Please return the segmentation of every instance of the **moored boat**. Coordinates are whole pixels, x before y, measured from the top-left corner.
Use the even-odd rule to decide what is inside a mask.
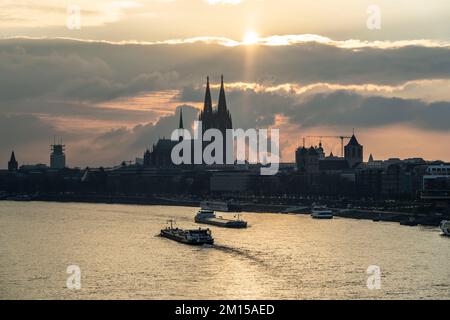
[[[240,212],[242,208],[238,205],[230,202],[222,201],[202,201],[200,204],[201,209],[208,210],[224,212]]]
[[[445,236],[450,236],[450,221],[444,220],[443,222],[442,220],[440,227],[442,231]]]
[[[233,228],[247,228],[247,222],[239,218],[239,214],[237,218],[233,220],[229,219],[226,219],[222,217],[217,217],[214,212],[215,211],[202,209],[198,211],[195,217],[195,222],[198,223],[207,224],[216,226],[220,227]]]
[[[333,211],[325,207],[318,206],[314,206],[311,213],[311,216],[316,219],[332,219],[333,217]]]
[[[202,228],[197,229],[185,230],[178,228],[173,228],[173,220],[169,220],[170,226],[165,228],[160,231],[160,236],[182,243],[192,245],[201,245],[208,244],[212,245],[214,242],[210,229],[200,229]]]

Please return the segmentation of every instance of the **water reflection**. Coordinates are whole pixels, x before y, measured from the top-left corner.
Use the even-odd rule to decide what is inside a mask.
[[[328,221],[314,220],[307,216],[264,214],[243,214],[251,227],[244,230],[224,229],[211,227],[216,244],[208,247],[191,247],[156,236],[169,218],[175,218],[182,228],[199,228],[193,221],[196,208],[94,204],[68,204],[29,202],[0,202],[0,298],[22,298],[101,299],[105,298],[158,299],[242,299],[386,298],[391,299],[416,298],[450,298],[450,239],[441,237],[437,228],[406,227],[393,223],[379,223],[346,219],[336,219]],[[66,267],[73,264],[80,266],[82,274],[80,291],[70,291],[65,286],[67,276]],[[367,269],[368,265],[379,265],[382,273],[382,290],[367,290]]]

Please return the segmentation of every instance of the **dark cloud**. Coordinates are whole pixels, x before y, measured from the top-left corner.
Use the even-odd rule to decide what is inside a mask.
[[[60,136],[62,133],[51,125],[35,116],[31,115],[6,115],[0,114],[0,167],[5,167],[9,158],[11,151],[15,150],[17,154],[21,155],[18,159],[19,163],[21,164],[33,161],[37,162],[41,162],[48,157],[49,146],[54,136]],[[26,152],[27,156],[23,156]]]
[[[40,141],[51,141],[54,135],[62,133],[49,124],[35,116],[31,115],[9,115],[9,116],[0,114],[0,146],[10,149],[19,144],[25,145]]]
[[[164,89],[179,89],[183,87],[203,84],[206,73],[218,77],[221,73],[225,73],[227,81],[234,81],[308,84],[322,82],[345,84],[372,83],[377,84],[397,84],[419,79],[442,78],[449,78],[450,70],[450,52],[448,48],[411,46],[398,48],[382,49],[370,47],[350,50],[313,42],[288,46],[230,47],[203,43],[171,45],[114,45],[106,43],[93,43],[65,40],[37,40],[12,39],[0,41],[0,96],[1,101],[40,96],[55,96],[85,101],[103,101],[135,95],[140,92]]]
[[[143,110],[130,110],[125,106],[121,107],[120,103],[116,103],[116,107],[108,107],[89,102],[83,102],[59,99],[55,100],[48,100],[41,97],[33,99],[25,99],[21,101],[12,101],[6,102],[1,105],[1,112],[4,114],[25,114],[30,113],[45,117],[59,117],[73,119],[83,119],[87,121],[92,120],[114,121],[133,122],[146,122],[159,117],[159,112],[155,110],[141,109]]]
[[[93,163],[99,165],[103,164],[112,165],[116,164],[123,160],[133,160],[137,157],[142,157],[145,149],[150,148],[160,138],[170,138],[172,131],[178,127],[179,123],[180,109],[183,113],[183,121],[186,128],[192,127],[194,121],[198,116],[198,110],[192,106],[184,105],[177,107],[176,112],[172,115],[160,117],[157,122],[134,126],[131,130],[124,127],[112,129],[93,138],[89,146],[84,146],[83,151],[86,155],[82,162],[89,163],[88,159],[92,159]]]
[[[180,109],[183,113],[183,121],[185,129],[190,129],[193,125],[194,120],[198,119],[198,109],[192,106],[186,105],[178,106],[174,115],[162,117],[155,123],[151,123],[146,125],[137,125],[132,131],[133,138],[132,139],[132,148],[141,149],[149,147],[160,138],[164,137],[169,139],[174,129],[178,129],[179,123]]]
[[[246,129],[253,128],[267,127],[273,124],[277,113],[282,113],[294,105],[296,100],[290,96],[284,96],[272,93],[258,93],[252,90],[226,90],[227,105],[232,115],[233,126]],[[201,97],[197,101],[203,101],[204,95],[204,88],[185,87],[181,92],[179,98],[186,101],[196,101],[192,98]],[[219,90],[211,89],[213,103],[217,108]]]
[[[423,101],[415,99],[408,99],[381,97],[373,96],[368,97],[345,91],[338,91],[327,94],[318,94],[311,97],[303,103],[293,105],[283,112],[291,121],[304,127],[327,126],[350,126],[363,128],[370,127],[381,127],[393,124],[406,124],[423,129],[434,130],[450,130],[450,102],[427,103]]]
[[[117,164],[124,160],[133,160],[137,157],[142,157],[144,150],[151,147],[159,138],[164,137],[170,138],[172,131],[178,127],[180,110],[183,109],[183,120],[186,128],[191,127],[198,116],[198,110],[191,106],[181,104],[173,115],[165,116],[154,122],[136,126],[130,129],[124,127],[114,128],[100,134],[81,128],[75,132],[60,130],[54,127],[50,121],[31,115],[0,115],[0,158],[1,162],[0,167],[4,167],[8,161],[11,150],[15,149],[20,163],[30,163],[41,162],[48,163],[49,147],[54,137],[63,138],[67,148],[67,156],[69,165],[88,166],[108,166]]]
[[[228,91],[227,96],[229,108],[232,114],[235,126],[244,128],[263,127],[272,126],[275,122],[275,116],[279,114],[287,117],[289,121],[302,127],[332,126],[357,127],[381,127],[396,124],[408,124],[419,128],[431,130],[450,130],[450,102],[441,102],[429,103],[416,99],[405,99],[393,97],[369,96],[357,94],[351,91],[341,90],[311,95],[300,101],[296,96],[263,92],[257,93],[251,90],[244,91]],[[190,89],[186,90],[189,96],[201,96],[203,89]],[[187,97],[183,90],[180,97]],[[213,97],[217,97],[217,92],[213,91]]]
[[[134,96],[142,92],[157,91],[169,89],[182,90],[176,99],[183,103],[203,101],[205,76],[210,74],[214,83],[218,82],[220,74],[224,73],[226,82],[253,82],[269,84],[297,83],[303,85],[320,82],[343,84],[397,84],[412,80],[450,78],[450,50],[445,48],[409,47],[390,49],[365,48],[356,50],[344,49],[322,44],[310,43],[279,47],[228,47],[198,43],[189,45],[116,45],[65,40],[12,40],[0,40],[0,153],[9,155],[10,149],[33,146],[37,159],[48,159],[48,143],[55,135],[64,137],[70,144],[67,151],[72,163],[87,165],[110,165],[139,156],[160,137],[169,137],[172,130],[178,126],[178,114],[160,118],[155,122],[149,123],[149,119],[156,119],[159,114],[155,111],[101,108],[99,103]],[[393,124],[408,124],[422,129],[446,131],[450,130],[450,102],[429,103],[419,100],[359,95],[349,91],[337,91],[312,95],[300,100],[296,95],[236,90],[227,90],[228,104],[232,114],[234,126],[244,128],[273,126],[277,114],[286,116],[291,123],[303,127],[327,126],[358,127],[381,127]],[[129,128],[118,126],[98,135],[81,129],[76,133],[54,127],[45,117],[75,118],[133,123],[146,123]],[[186,127],[197,117],[197,110],[191,106],[183,106]],[[217,101],[218,91],[213,89],[213,100]]]

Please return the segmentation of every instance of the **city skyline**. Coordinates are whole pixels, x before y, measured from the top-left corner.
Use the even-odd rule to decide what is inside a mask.
[[[177,124],[180,105],[187,126],[197,119],[203,103],[206,76],[211,75],[211,97],[217,102],[221,73],[225,75],[228,105],[236,128],[280,128],[282,162],[293,162],[296,148],[302,145],[302,136],[350,135],[353,129],[375,159],[422,157],[427,160],[450,161],[450,151],[441,145],[450,139],[450,53],[450,34],[447,27],[449,3],[441,0],[426,5],[418,1],[400,2],[378,1],[381,28],[369,29],[367,21],[373,13],[372,2],[347,0],[344,11],[336,17],[336,5],[329,1],[217,1],[189,0],[185,1],[100,1],[93,4],[86,1],[76,1],[72,4],[81,11],[80,28],[68,28],[67,22],[76,9],[54,1],[10,3],[1,3],[2,15],[0,38],[0,166],[5,167],[13,148],[20,163],[48,163],[48,148],[55,134],[67,143],[67,159],[70,166],[112,166],[124,160],[133,160],[162,136],[168,137]],[[323,138],[324,148],[339,155],[340,140]],[[307,141],[317,145],[320,139]]]
[[[298,138],[294,143],[286,148],[283,140],[280,141],[280,149],[284,152],[292,152],[287,155],[282,153],[281,156],[281,162],[295,162],[295,150],[304,144],[308,146],[317,146],[322,145],[328,156],[330,153],[338,156],[342,155],[339,135],[346,137],[345,144],[349,140],[347,135],[350,135],[350,131],[344,135],[338,131],[329,131],[325,128],[321,131],[305,131],[304,136],[298,131]],[[173,115],[163,116],[162,124],[151,129],[161,129],[155,140],[156,135],[145,141],[146,135],[143,135],[143,145],[147,148],[158,141],[158,139],[169,137],[179,120],[180,114],[184,109],[186,121],[184,119],[188,129],[192,129],[195,121],[201,114],[200,110],[189,105],[182,105],[175,108]],[[70,157],[68,167],[87,167],[92,166],[93,162],[97,166],[112,166],[117,165],[123,162],[133,161],[142,156],[142,150],[138,150],[136,154],[129,154],[129,157],[121,159],[117,158],[107,159],[105,163],[92,161],[84,165],[70,163]],[[45,156],[33,158],[33,155],[27,154],[25,149],[19,156],[23,159],[18,159],[19,165],[42,164],[49,164],[48,150],[45,150]],[[376,160],[385,160],[398,158],[402,159],[415,158],[423,158],[429,161],[449,161],[444,158],[429,158],[423,157],[419,151],[404,157],[393,154],[386,153],[384,157],[379,157],[375,154]],[[1,156],[9,160],[11,152],[23,151],[23,149],[13,147],[10,151],[6,150],[7,154]],[[374,153],[369,150],[363,160],[368,162],[369,156],[373,157]],[[48,145],[36,145],[35,147],[42,150]],[[366,137],[363,131],[358,131],[358,136]],[[114,136],[116,132],[110,131],[109,133]],[[220,86],[212,84],[213,89]],[[57,144],[62,144],[62,138],[58,137],[61,141]],[[330,136],[327,134],[336,134],[336,136]],[[353,134],[355,133],[355,128],[352,128]],[[69,158],[71,153],[69,145]],[[214,104],[214,108],[217,108],[217,104]],[[55,136],[51,137],[54,141]],[[6,161],[4,166],[7,167]],[[312,135],[307,135],[308,132]],[[35,159],[41,159],[40,161]]]
[[[2,227],[0,263],[0,300],[146,300],[153,312],[172,318],[285,318],[304,307],[298,300],[450,300],[450,147],[450,0],[391,0],[0,0],[0,223]]]

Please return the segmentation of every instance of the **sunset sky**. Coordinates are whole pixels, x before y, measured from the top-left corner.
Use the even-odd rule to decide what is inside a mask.
[[[206,76],[211,75],[213,100],[217,102],[220,74],[225,76],[228,104],[236,128],[280,128],[282,160],[293,161],[295,149],[306,135],[349,135],[354,128],[359,141],[365,148],[365,161],[371,152],[375,159],[419,157],[450,161],[450,1],[446,0],[222,0],[70,1],[44,0],[36,1],[0,1],[0,167],[5,167],[13,148],[19,163],[49,163],[49,146],[55,136],[66,144],[68,166],[108,166],[138,157],[160,137],[168,137],[177,124],[179,111],[182,106],[186,124],[193,121],[202,105]],[[323,139],[326,152],[339,153],[339,139]],[[319,140],[310,138],[307,144],[317,144]],[[80,9],[80,20],[75,14]]]

